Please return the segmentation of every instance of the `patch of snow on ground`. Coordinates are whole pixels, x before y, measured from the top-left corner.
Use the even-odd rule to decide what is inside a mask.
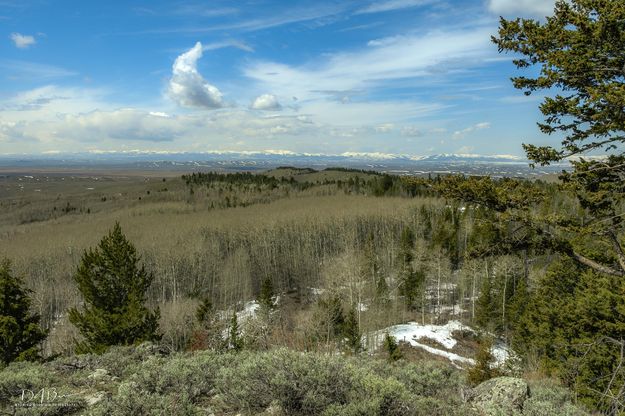
[[[497,341],[491,348],[491,353],[495,360],[493,367],[500,367],[504,365],[509,358],[514,354],[503,342]]]
[[[237,312],[237,319],[240,324],[251,318],[255,317],[257,312],[260,308],[260,304],[254,300],[253,301],[249,301],[245,303],[242,311]]]
[[[316,288],[310,287],[311,293],[316,296],[322,295],[325,291],[325,289]]]
[[[415,322],[411,322],[407,324],[403,324],[392,326],[383,330],[376,332],[376,338],[381,335],[382,340],[387,332],[398,341],[404,341],[412,344],[422,337],[429,338],[439,343],[448,349],[452,349],[457,344],[457,340],[452,337],[453,332],[469,328],[459,322],[454,320],[444,325],[421,325]]]
[[[382,344],[384,338],[387,333],[395,338],[398,342],[402,341],[408,343],[414,347],[420,348],[432,354],[445,357],[451,361],[454,366],[460,368],[458,364],[470,365],[474,365],[475,361],[471,358],[461,356],[452,352],[433,347],[419,342],[420,339],[427,338],[435,341],[440,344],[446,349],[452,349],[458,342],[452,335],[454,331],[469,331],[475,333],[473,329],[455,320],[453,320],[444,325],[424,325],[414,322],[410,322],[406,324],[395,325],[382,330],[376,331],[373,335],[372,344],[374,349],[378,349]],[[514,354],[502,341],[496,341],[491,349],[491,352],[496,360],[492,367],[501,367]]]

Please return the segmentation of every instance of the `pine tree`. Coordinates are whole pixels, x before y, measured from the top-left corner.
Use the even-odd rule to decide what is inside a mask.
[[[39,358],[39,345],[48,334],[40,326],[40,315],[30,312],[31,301],[29,297],[30,291],[25,288],[21,279],[12,274],[9,260],[3,260],[0,264],[0,365],[6,365],[13,361],[35,360]]]
[[[346,319],[344,325],[344,335],[347,340],[347,346],[355,353],[359,353],[362,349],[361,336],[358,321],[355,307],[351,307],[349,311]]]
[[[209,298],[204,298],[201,302],[196,311],[196,318],[198,322],[203,324],[209,320],[213,311],[213,307],[212,303]]]
[[[160,314],[158,310],[152,312],[144,306],[146,292],[153,280],[153,275],[145,270],[144,266],[138,267],[139,258],[134,247],[123,234],[120,226],[117,222],[112,230],[100,242],[96,248],[85,251],[74,277],[85,303],[82,311],[76,308],[69,309],[69,320],[77,327],[84,339],[77,347],[77,353],[102,353],[111,345],[132,345],[147,341],[156,341],[161,338],[157,333]]]
[[[492,284],[490,274],[489,274],[483,278],[482,286],[480,292],[477,303],[476,322],[481,328],[487,328],[491,324],[494,310],[494,307],[492,291]]]
[[[415,236],[412,230],[408,226],[402,230],[400,241],[399,263],[400,267],[400,279],[399,292],[404,298],[406,305],[410,308],[414,307],[414,303],[419,297],[418,295],[421,277],[419,273],[414,270],[413,267]]]
[[[388,354],[388,360],[392,362],[397,361],[403,357],[403,355],[395,338],[388,333],[386,333],[383,343],[384,347]]]
[[[496,368],[492,368],[492,365],[495,359],[491,351],[492,345],[493,343],[491,339],[486,337],[480,337],[478,349],[475,360],[475,365],[467,371],[467,380],[470,385],[475,386],[485,381],[498,376],[499,372]]]
[[[243,349],[243,340],[240,335],[238,321],[237,316],[235,310],[232,315],[231,320],[229,331],[229,347],[235,351],[239,351]]]
[[[272,280],[270,277],[266,277],[261,284],[261,288],[259,298],[259,303],[264,309],[268,311],[272,310],[275,306],[274,301],[274,290]]]
[[[389,288],[385,278],[383,275],[380,275],[377,282],[376,287],[375,301],[378,306],[384,306],[388,305],[390,301],[389,296]]]

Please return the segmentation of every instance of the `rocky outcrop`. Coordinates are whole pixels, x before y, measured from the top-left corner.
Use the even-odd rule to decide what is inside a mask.
[[[479,385],[466,394],[466,399],[479,414],[488,415],[522,415],[524,401],[529,397],[529,385],[522,379],[511,377],[497,377],[484,382]]]

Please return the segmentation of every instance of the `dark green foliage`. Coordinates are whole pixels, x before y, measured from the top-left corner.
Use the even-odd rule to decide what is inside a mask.
[[[404,298],[405,303],[407,307],[412,308],[416,307],[424,289],[425,273],[422,269],[417,270],[405,269],[401,276],[400,293]]]
[[[12,274],[9,260],[1,260],[0,265],[0,366],[8,364],[13,361],[35,360],[39,358],[39,345],[45,338],[47,334],[40,326],[40,316],[30,310],[31,308],[30,290],[26,289],[22,280]]]
[[[620,392],[625,384],[625,374],[620,367],[622,342],[625,337],[625,283],[622,279],[582,269],[577,263],[568,258],[553,263],[533,294],[514,333],[514,346],[520,352],[540,359],[545,370],[559,376],[565,384],[575,389],[582,401],[590,406],[611,412],[615,405],[621,412],[618,402],[610,399],[622,397]]]
[[[73,277],[85,301],[84,309],[73,308],[69,310],[69,319],[79,330],[84,339],[77,347],[77,351],[81,353],[91,352],[102,353],[111,345],[130,345],[159,339],[158,330],[159,311],[150,311],[144,305],[146,292],[153,280],[153,275],[145,270],[144,266],[139,267],[139,258],[134,247],[122,233],[120,225],[116,223],[112,230],[100,242],[97,248],[85,251],[80,264]]]
[[[399,292],[404,298],[406,305],[410,308],[414,307],[416,302],[419,298],[421,286],[425,276],[422,271],[415,271],[413,263],[414,255],[415,235],[411,228],[407,227],[402,230],[400,241],[399,259],[400,273],[399,280],[400,278]]]
[[[415,242],[415,235],[411,228],[405,227],[402,231],[400,239],[400,259],[402,266],[410,265],[414,257],[414,253],[413,253]]]
[[[362,344],[361,335],[359,327],[359,324],[355,307],[351,307],[348,313],[344,324],[344,328],[343,332],[346,339],[347,345],[351,351],[355,353],[359,353],[362,349]]]
[[[243,339],[241,336],[237,317],[236,312],[233,312],[230,323],[229,331],[228,334],[229,348],[235,351],[241,351],[244,346]]]
[[[336,338],[341,336],[344,332],[345,322],[345,316],[343,311],[342,302],[340,295],[336,294],[319,300],[319,305],[323,311],[327,318],[326,324],[328,329],[329,335]]]
[[[272,280],[270,276],[268,276],[262,281],[259,298],[259,303],[264,309],[268,311],[274,309],[275,305],[274,300],[274,295],[275,297],[274,290]]]
[[[482,328],[488,328],[492,325],[496,312],[496,307],[494,301],[491,276],[490,273],[483,277],[479,297],[477,302],[476,319],[476,323]]]
[[[388,354],[388,360],[392,362],[401,359],[403,355],[395,338],[388,333],[386,333],[383,342],[384,348]]]
[[[196,317],[197,323],[192,334],[188,347],[192,351],[209,349],[214,350],[222,350],[226,349],[227,343],[223,336],[224,325],[218,315],[215,311],[211,301],[207,298],[204,298],[196,310]]]
[[[204,298],[201,302],[196,311],[196,318],[199,323],[204,323],[210,320],[214,311],[212,303],[209,298]]]
[[[594,149],[613,149],[625,141],[625,118],[623,112],[625,92],[623,81],[625,74],[625,59],[622,46],[625,42],[625,3],[619,0],[573,0],[557,2],[554,13],[543,22],[527,19],[501,20],[498,36],[493,38],[500,51],[509,51],[522,56],[513,62],[520,69],[538,66],[540,71],[537,77],[520,76],[512,79],[514,86],[529,95],[537,91],[554,88],[562,92],[552,97],[546,97],[540,107],[546,121],[539,124],[540,130],[545,134],[561,133],[565,135],[561,149],[531,145],[524,145],[529,158],[537,163],[545,164]]]
[[[481,336],[477,353],[475,359],[475,365],[467,371],[467,380],[470,385],[475,386],[485,381],[498,376],[500,371],[492,367],[494,360],[491,350],[493,343],[489,337]]]
[[[381,306],[385,306],[390,303],[389,294],[389,288],[385,278],[382,274],[378,278],[376,285],[375,301],[377,305]]]

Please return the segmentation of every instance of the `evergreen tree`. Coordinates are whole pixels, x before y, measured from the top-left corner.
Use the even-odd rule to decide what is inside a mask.
[[[413,253],[415,242],[415,235],[410,227],[405,227],[402,231],[400,239],[400,262],[402,266],[407,266],[411,264],[414,257]]]
[[[423,289],[423,285],[425,281],[425,272],[421,269],[415,271],[407,268],[403,273],[400,288],[400,294],[404,296],[405,304],[410,308],[415,308],[420,298],[421,290]]]
[[[199,323],[206,323],[210,319],[213,312],[213,307],[212,303],[209,298],[203,298],[201,302],[196,311],[196,318]]]
[[[272,280],[270,277],[266,277],[263,281],[261,285],[260,293],[259,298],[259,304],[267,311],[273,310],[275,306],[274,301],[274,290]]]
[[[400,250],[399,254],[400,272],[399,292],[404,298],[406,305],[411,308],[415,306],[415,302],[419,297],[419,289],[422,278],[421,272],[415,271],[413,265],[414,254],[415,236],[412,230],[408,226],[402,230],[400,241]]]
[[[230,324],[229,333],[229,347],[235,351],[239,351],[243,349],[243,340],[239,332],[239,328],[237,316],[235,310],[232,315]]]
[[[39,345],[48,334],[40,326],[40,315],[30,312],[31,302],[29,295],[30,291],[24,287],[22,280],[12,274],[9,260],[3,260],[0,264],[0,365],[6,365],[13,361],[35,360],[39,358]]]
[[[85,303],[83,309],[71,308],[69,312],[69,320],[77,327],[84,339],[77,347],[77,353],[102,353],[111,345],[132,345],[147,341],[155,341],[161,339],[157,333],[160,314],[158,309],[153,312],[144,306],[146,292],[153,280],[153,275],[145,270],[144,266],[139,267],[139,258],[134,247],[123,234],[120,226],[117,222],[112,230],[100,242],[96,248],[85,251],[74,277]]]
[[[377,282],[376,287],[375,300],[376,304],[380,306],[384,306],[388,305],[390,301],[389,296],[389,288],[385,278],[383,275],[380,275]]]
[[[384,339],[383,343],[384,347],[388,354],[388,360],[392,362],[397,361],[403,357],[403,355],[395,338],[387,332]]]
[[[467,380],[470,385],[475,386],[499,375],[499,371],[491,366],[496,361],[491,351],[492,345],[493,343],[491,338],[481,336],[478,345],[478,349],[475,360],[475,365],[467,371]]]
[[[361,335],[360,333],[356,310],[353,306],[349,311],[346,318],[344,325],[344,335],[347,340],[347,346],[355,353],[359,353],[362,349]]]
[[[491,325],[495,307],[493,300],[492,287],[492,283],[490,273],[483,278],[482,285],[477,303],[476,322],[481,328],[487,328]]]
[[[344,331],[345,322],[345,318],[343,310],[341,296],[338,294],[333,294],[328,297],[320,299],[319,304],[320,308],[323,312],[324,318],[326,320],[325,324],[327,325],[329,334],[332,337],[338,337],[342,335]]]

